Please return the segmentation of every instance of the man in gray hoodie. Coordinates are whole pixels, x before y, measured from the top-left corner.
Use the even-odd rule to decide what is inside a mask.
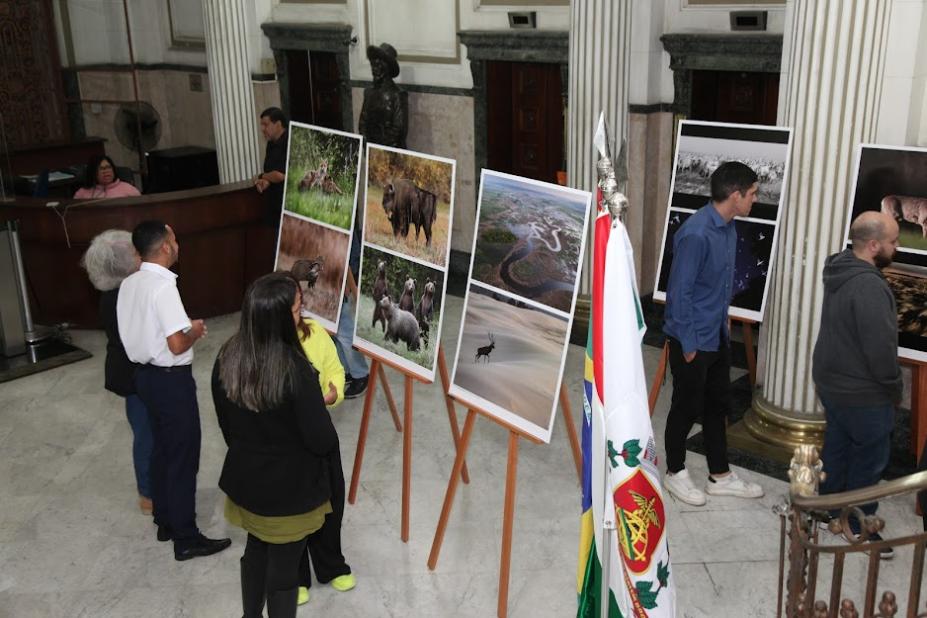
[[[838,493],[877,484],[889,458],[891,433],[894,424],[895,404],[900,400],[902,383],[897,354],[897,315],[894,296],[880,270],[892,262],[898,244],[899,228],[893,217],[874,211],[866,211],[853,221],[850,231],[851,248],[827,258],[823,272],[824,294],[820,329],[813,355],[813,379],[826,414],[826,425],[822,458],[826,477],[820,488],[821,494]],[[878,503],[871,503],[861,508],[866,515],[875,513]],[[851,521],[854,532],[859,532],[859,522]]]

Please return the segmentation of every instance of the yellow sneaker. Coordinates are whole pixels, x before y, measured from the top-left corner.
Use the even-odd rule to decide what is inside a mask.
[[[298,591],[297,604],[300,605],[306,604],[309,600],[310,596],[310,592],[307,587],[299,586]]]
[[[333,588],[341,592],[345,592],[353,589],[356,585],[356,577],[352,574],[346,574],[335,578],[330,583]]]

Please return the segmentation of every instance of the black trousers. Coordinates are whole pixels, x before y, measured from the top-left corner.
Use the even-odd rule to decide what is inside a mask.
[[[330,456],[329,461],[332,512],[327,515],[322,528],[307,537],[307,551],[302,553],[299,566],[299,586],[311,588],[311,579],[310,558],[317,580],[322,584],[327,583],[339,576],[352,573],[342,553],[341,540],[341,529],[345,503],[345,482],[339,445]]]
[[[135,376],[137,393],[147,408],[150,416],[153,439],[151,478],[154,524],[169,527],[175,544],[181,545],[198,535],[195,511],[196,478],[199,464],[201,437],[200,422],[195,383],[190,365],[168,368],[146,366],[140,367]]]
[[[244,553],[241,559],[241,583],[244,618],[262,617],[265,600],[267,601],[268,613],[271,618],[295,616],[297,604],[297,567],[301,557],[305,552],[305,540],[282,544],[267,543],[249,533]]]
[[[922,512],[924,530],[927,531],[927,490],[922,490],[917,494],[917,499]],[[925,442],[921,455],[917,470],[918,471],[927,471],[927,442]]]
[[[726,437],[726,420],[731,411],[730,348],[727,342],[722,342],[721,349],[714,352],[698,351],[691,363],[686,363],[680,343],[669,337],[669,361],[673,378],[673,393],[664,436],[668,471],[672,473],[678,472],[685,468],[686,440],[695,422],[701,419],[710,474],[722,474],[729,471]]]

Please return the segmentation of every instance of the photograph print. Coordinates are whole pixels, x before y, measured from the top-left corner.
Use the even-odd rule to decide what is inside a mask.
[[[749,219],[734,219],[737,236],[736,254],[732,298],[730,309],[730,316],[760,321],[764,307],[764,298],[772,256],[775,225],[771,223]],[[676,232],[694,211],[671,208],[667,221],[661,260],[657,277],[657,283],[654,295],[654,300],[665,301],[668,282],[673,260],[673,245]]]
[[[435,265],[442,268],[446,266],[449,252],[455,181],[455,161],[404,150],[367,144],[366,206],[364,213],[364,241]]]
[[[344,232],[293,216],[285,212],[282,216],[276,261],[275,271],[291,271],[298,277],[303,294],[303,308],[329,330],[336,330],[338,322],[346,277],[346,268],[350,243],[350,233]]]
[[[471,282],[465,305],[450,394],[545,442],[549,442],[557,403],[570,324],[566,317],[504,293],[492,290]]]
[[[434,381],[436,350],[440,342],[440,331],[445,289],[444,272],[421,263],[365,244],[362,255],[358,305],[355,320],[354,345],[360,349],[381,356],[428,381]]]
[[[870,210],[882,211],[894,217],[899,225],[899,244],[895,262],[927,267],[927,149],[893,147],[864,144],[859,149],[855,188],[851,214],[847,221],[845,238],[848,237],[850,222],[863,212]]]
[[[284,193],[284,210],[303,217],[348,231],[352,228],[360,170],[361,136],[291,121],[289,128],[289,138],[287,168]]]
[[[790,134],[790,129],[785,128],[690,121],[682,121],[679,128],[673,178],[671,203],[673,207],[695,210],[706,204],[710,199],[710,176],[720,164],[729,161],[741,161],[757,173],[759,186],[758,198],[749,217],[776,221],[781,204],[783,188],[786,180]]]
[[[895,297],[898,316],[899,357],[927,363],[927,266],[927,153],[927,149],[863,144],[859,147],[856,177],[850,212],[847,218],[844,240],[845,246],[849,246],[849,227],[853,220],[864,211],[880,211],[894,217],[899,226],[899,244],[892,264],[882,271]]]
[[[591,194],[564,187],[483,169],[477,214],[478,222],[473,252],[471,278],[487,285],[534,301],[563,312],[570,312],[582,257],[585,231],[590,209]]]

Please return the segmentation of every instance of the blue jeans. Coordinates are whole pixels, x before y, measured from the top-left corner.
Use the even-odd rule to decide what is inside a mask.
[[[822,396],[827,422],[825,430],[823,451],[821,456],[826,477],[820,487],[820,494],[833,494],[876,485],[889,461],[890,449],[890,437],[894,424],[895,410],[893,405],[852,406],[836,405]],[[864,513],[870,515],[876,512],[878,504],[874,502],[860,506]]]
[[[125,405],[127,418],[133,433],[133,446],[132,451],[138,494],[147,498],[152,498],[152,492],[150,475],[153,450],[153,437],[150,420],[147,409],[142,401],[136,394],[125,397]]]
[[[342,303],[338,328],[334,341],[339,358],[347,374],[356,379],[365,377],[369,374],[369,370],[366,359],[362,354],[352,347],[354,330],[354,303],[349,297]]]

